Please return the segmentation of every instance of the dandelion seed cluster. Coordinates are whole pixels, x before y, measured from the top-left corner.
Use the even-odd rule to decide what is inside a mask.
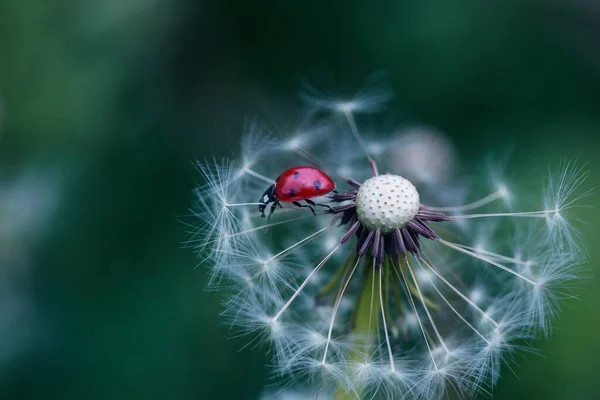
[[[412,183],[401,176],[387,174],[367,179],[360,187],[357,191],[355,200],[356,206],[357,218],[368,230],[375,231],[379,228],[383,234],[387,234],[396,230],[414,219],[418,212],[420,204],[418,192]]]
[[[239,159],[198,163],[205,182],[198,190],[194,207],[195,229],[190,241],[197,249],[202,263],[211,264],[210,286],[227,292],[224,315],[250,337],[249,342],[267,341],[271,347],[276,383],[300,393],[339,399],[437,399],[449,395],[468,398],[481,391],[488,393],[499,379],[502,363],[510,362],[516,350],[529,350],[528,342],[549,332],[551,319],[559,310],[560,300],[571,295],[570,289],[585,258],[584,242],[566,216],[588,193],[583,186],[588,173],[574,162],[563,162],[539,187],[546,186],[538,205],[525,203],[531,188],[511,190],[501,171],[492,169],[489,178],[473,179],[475,189],[489,188],[483,196],[447,174],[451,167],[425,161],[406,163],[416,157],[435,157],[440,150],[445,160],[456,160],[446,140],[436,140],[434,146],[419,143],[413,131],[408,148],[397,138],[366,137],[360,133],[361,122],[375,118],[369,111],[381,111],[388,94],[373,95],[347,102],[305,95],[310,107],[292,129],[268,129],[255,122],[248,123]],[[288,204],[276,210],[269,222],[258,213],[261,196],[282,171],[297,165],[313,165],[333,178],[338,189],[314,201],[330,207],[317,209],[317,214]],[[402,176],[427,177],[413,182]],[[403,152],[418,147],[419,154]]]

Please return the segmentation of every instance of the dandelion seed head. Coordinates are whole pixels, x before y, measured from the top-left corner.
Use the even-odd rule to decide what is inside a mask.
[[[247,120],[245,124],[244,134],[241,142],[240,173],[246,173],[256,165],[265,155],[270,147],[274,145],[274,141],[266,129],[256,120]]]
[[[469,294],[469,298],[475,303],[478,304],[482,303],[485,298],[485,294],[484,290],[478,287],[473,287]]]
[[[302,98],[313,108],[296,127],[279,132],[262,127],[254,120],[248,125],[238,161],[211,161],[198,164],[202,179],[192,211],[197,229],[189,240],[199,253],[199,261],[210,266],[209,286],[225,294],[223,317],[252,345],[269,344],[275,383],[294,388],[278,392],[302,396],[308,392],[332,397],[428,399],[441,398],[453,393],[466,398],[489,392],[499,379],[502,366],[537,337],[549,334],[563,299],[571,297],[586,255],[585,242],[571,216],[591,192],[584,187],[588,173],[575,162],[564,162],[556,173],[552,171],[539,207],[529,208],[530,183],[520,190],[517,183],[507,180],[509,163],[503,162],[484,178],[453,175],[459,164],[455,149],[442,134],[423,128],[384,141],[362,135],[360,112],[383,111],[389,92],[372,86],[340,97],[324,91],[308,90]],[[277,184],[277,177],[289,167],[311,165],[334,180],[336,189],[328,193],[301,197],[297,203],[273,200],[273,212],[263,219],[259,210],[265,189]],[[303,182],[297,189],[317,190],[319,182]],[[490,187],[489,193],[478,193],[484,187]]]
[[[386,147],[387,143],[380,141],[371,140],[367,145],[367,147],[370,153],[374,156],[380,156],[384,154],[385,152]]]
[[[307,82],[303,85],[304,90],[300,93],[300,97],[308,106],[323,110],[344,113],[351,113],[353,112],[366,113],[378,112],[383,110],[388,102],[393,98],[393,94],[386,85],[382,74],[372,74],[362,87],[357,90],[353,89],[348,90],[328,88],[326,84],[322,85],[325,89],[318,88],[314,85]]]
[[[500,198],[504,200],[506,203],[510,203],[512,196],[512,192],[511,194],[510,190],[506,184],[502,183],[501,182],[498,186],[497,192]]]
[[[294,135],[288,140],[284,142],[284,149],[293,151],[296,150],[303,148],[306,144],[308,137],[301,135]]]
[[[419,195],[414,185],[406,179],[397,175],[386,175],[375,176],[365,181],[358,190],[356,197],[356,206],[357,218],[367,229],[374,231],[379,229],[384,233],[389,233],[403,226],[414,218],[418,213],[420,204]]]

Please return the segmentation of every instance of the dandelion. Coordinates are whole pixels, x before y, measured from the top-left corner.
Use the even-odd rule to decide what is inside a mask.
[[[224,315],[250,337],[250,344],[266,340],[272,349],[275,379],[299,398],[308,391],[325,398],[346,399],[379,398],[435,399],[450,395],[467,398],[478,392],[489,392],[499,379],[501,366],[538,336],[549,332],[552,317],[559,312],[560,299],[571,296],[570,289],[585,258],[584,242],[567,216],[590,192],[582,188],[589,173],[572,161],[562,164],[557,172],[551,172],[539,205],[515,210],[523,191],[513,190],[497,172],[486,182],[475,181],[477,188],[491,182],[488,194],[472,196],[463,181],[454,181],[440,164],[420,175],[418,169],[427,167],[427,160],[415,159],[420,154],[435,159],[437,151],[450,161],[456,159],[446,140],[437,140],[431,149],[412,136],[408,147],[403,140],[377,141],[360,134],[358,113],[383,109],[377,99],[387,100],[390,96],[371,93],[367,101],[335,102],[329,97],[317,102],[314,96],[305,96],[317,109],[311,109],[306,119],[316,127],[313,136],[307,127],[271,137],[253,124],[250,135],[243,140],[240,161],[216,161],[198,164],[206,183],[198,189],[194,215],[200,221],[191,242],[197,247],[202,262],[211,263],[211,287],[227,290]],[[283,171],[302,164],[317,168],[336,182],[336,190],[309,199],[310,210],[281,202],[269,220],[260,216],[265,207],[265,192]],[[419,153],[404,154],[418,143]],[[414,182],[403,176],[422,176]]]

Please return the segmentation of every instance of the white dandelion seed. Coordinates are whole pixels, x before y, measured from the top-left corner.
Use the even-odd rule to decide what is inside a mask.
[[[335,93],[318,88],[308,82],[304,83],[304,89],[300,94],[300,98],[310,107],[337,112],[341,112],[345,114],[351,114],[359,112],[365,112],[369,113],[378,112],[384,109],[386,105],[393,97],[393,93],[389,90],[381,73],[375,73],[370,76],[360,90],[344,91],[335,90]]]
[[[413,127],[399,131],[391,145],[390,152],[392,156],[390,163],[394,170],[400,171],[409,179],[415,183],[420,183],[432,185],[439,184],[448,178],[451,174],[456,162],[456,156],[454,146],[446,136],[434,129],[426,127]]]
[[[224,315],[255,343],[269,342],[273,356],[275,382],[285,387],[291,384],[295,390],[274,392],[273,396],[296,398],[307,393],[328,398],[436,399],[451,395],[467,398],[478,392],[489,392],[499,379],[502,364],[511,361],[514,352],[528,349],[522,344],[550,331],[552,318],[559,312],[560,300],[572,296],[571,288],[585,259],[584,242],[568,214],[591,192],[584,187],[588,172],[572,161],[562,164],[558,173],[552,173],[539,209],[518,209],[520,191],[509,185],[503,174],[493,174],[490,193],[451,204],[452,199],[465,198],[465,185],[455,188],[444,166],[457,160],[447,147],[418,145],[420,155],[434,158],[438,150],[446,160],[434,170],[422,171],[428,160],[405,158],[408,165],[391,161],[416,144],[401,145],[402,141],[364,141],[355,112],[380,110],[390,94],[373,90],[366,98],[351,96],[341,101],[312,92],[303,98],[314,106],[336,113],[335,119],[312,113],[293,134],[262,137],[263,130],[254,125],[243,142],[240,162],[212,162],[198,165],[206,184],[199,189],[194,214],[201,222],[193,242],[204,260],[212,265],[211,285],[229,288]],[[322,180],[300,179],[306,165]],[[318,192],[330,178],[337,187]]]

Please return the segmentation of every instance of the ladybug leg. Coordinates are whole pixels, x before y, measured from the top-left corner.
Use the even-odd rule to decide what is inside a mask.
[[[335,215],[336,211],[330,206],[325,204],[316,203],[313,201],[309,199],[306,199],[305,202],[312,206],[318,206],[328,208],[328,212],[330,213],[334,213]]]
[[[327,208],[326,213],[334,213],[332,214],[338,213],[330,206],[325,204],[321,204],[317,203],[316,205],[318,206],[325,207]]]
[[[291,203],[295,205],[296,206],[302,208],[310,208],[313,214],[313,215],[317,216],[316,215],[314,208],[310,205],[304,205],[300,203],[297,201]],[[314,206],[314,203],[313,204]]]
[[[277,207],[278,205],[281,209],[282,207],[279,201],[275,201],[271,206],[270,211],[267,218],[267,226],[270,222],[270,219],[272,215]]]

